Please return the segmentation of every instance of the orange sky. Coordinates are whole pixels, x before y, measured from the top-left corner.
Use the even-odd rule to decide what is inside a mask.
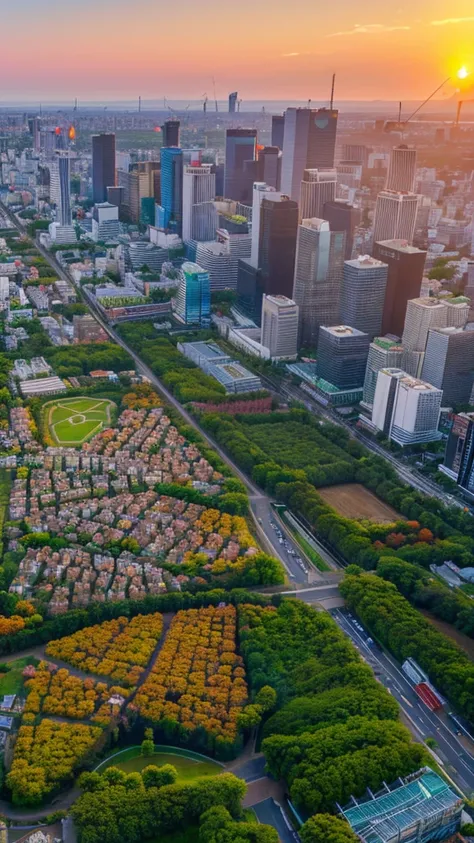
[[[72,99],[75,95],[84,100],[143,98],[179,98],[197,102],[205,91],[212,99],[212,75],[216,80],[217,97],[222,99],[235,88],[244,99],[326,99],[332,72],[336,71],[338,99],[416,99],[428,95],[437,84],[463,64],[474,71],[474,0],[454,0],[449,4],[436,0],[416,0],[404,5],[402,0],[383,4],[375,0],[340,0],[333,4],[317,0],[295,0],[291,3],[280,0],[239,0],[218,4],[210,0],[183,0],[175,4],[155,0],[40,0],[17,0],[2,13],[3,32],[0,56],[0,101]],[[452,95],[454,88],[447,85],[444,95]]]

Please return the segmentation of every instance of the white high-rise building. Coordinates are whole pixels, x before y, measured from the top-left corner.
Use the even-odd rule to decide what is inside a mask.
[[[404,367],[409,374],[415,376],[421,376],[429,330],[437,328],[454,327],[464,327],[467,323],[469,316],[469,299],[462,297],[447,299],[439,299],[432,297],[420,298],[408,300],[402,342],[405,351]]]
[[[443,391],[429,384],[409,375],[401,369],[393,368],[379,370],[376,386],[371,420],[377,429],[401,446],[435,441],[441,438],[438,427]]]
[[[262,310],[262,326],[261,341],[262,345],[270,350],[271,359],[295,359],[297,354],[298,330],[298,306],[293,300],[281,295],[263,295]]]
[[[417,154],[415,149],[403,144],[391,150],[386,186],[386,189],[401,192],[413,192],[415,185]]]
[[[345,232],[331,232],[329,222],[321,219],[304,219],[298,228],[293,297],[299,308],[300,334],[300,345],[316,348],[318,341],[320,325],[331,326],[338,322],[345,253]]]
[[[183,213],[182,236],[184,241],[209,241],[214,239],[217,223],[217,215],[214,203],[215,197],[215,175],[212,171],[212,165],[203,164],[199,166],[185,166],[183,176]]]
[[[384,190],[379,193],[377,197],[374,219],[373,243],[396,239],[406,240],[410,246],[413,241],[416,225],[419,197],[413,193],[405,193],[389,190]]]
[[[280,201],[281,193],[276,191],[275,189],[264,182],[254,182],[253,187],[252,215],[251,236],[251,254],[249,262],[256,270],[259,266],[259,255],[261,206],[264,198],[276,201]]]
[[[318,218],[322,220],[323,216],[324,204],[335,200],[336,193],[337,177],[336,169],[330,168],[326,169],[305,169],[303,176],[299,206],[299,219],[302,220]]]

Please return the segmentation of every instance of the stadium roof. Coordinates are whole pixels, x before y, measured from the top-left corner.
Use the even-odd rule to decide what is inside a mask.
[[[426,771],[421,776],[378,797],[343,811],[344,815],[353,829],[365,843],[385,843],[403,838],[403,831],[412,828],[418,823],[429,818],[434,820],[437,816],[441,816],[457,805],[461,806],[462,801],[437,774],[431,771]]]

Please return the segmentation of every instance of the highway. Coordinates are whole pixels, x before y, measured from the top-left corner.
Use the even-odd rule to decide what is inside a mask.
[[[369,633],[358,629],[351,614],[345,609],[332,609],[331,614],[345,634],[350,638],[365,660],[373,669],[378,679],[390,692],[398,702],[412,732],[417,740],[424,740],[428,737],[434,738],[438,745],[434,753],[442,762],[444,770],[464,794],[469,795],[474,791],[474,757],[459,738],[455,727],[444,712],[439,714],[431,712],[420,700],[414,691],[412,686],[394,658],[379,648],[368,644]]]

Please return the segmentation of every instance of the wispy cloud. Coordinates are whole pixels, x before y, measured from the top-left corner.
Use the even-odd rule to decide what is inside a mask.
[[[355,24],[353,29],[328,34],[327,37],[333,37],[364,34],[377,34],[385,32],[400,31],[405,31],[410,30],[410,26],[404,25],[389,25],[374,23],[369,24]]]
[[[282,57],[296,57],[300,55],[302,55],[298,52],[292,52],[283,54],[282,53]]]
[[[442,26],[452,24],[456,24],[468,22],[474,22],[474,16],[469,16],[467,17],[453,18],[449,18],[438,20],[431,21],[431,25],[436,26]]]

